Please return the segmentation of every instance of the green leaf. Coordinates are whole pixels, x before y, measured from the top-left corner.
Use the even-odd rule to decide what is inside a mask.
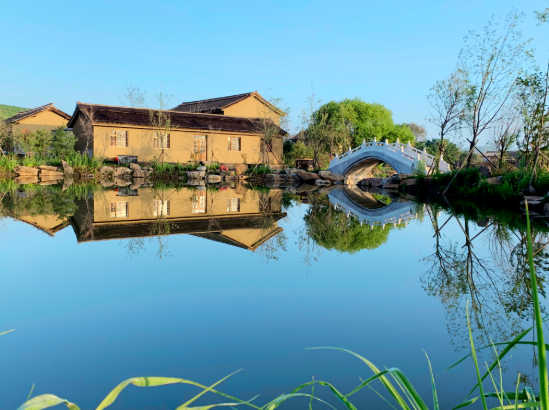
[[[424,351],[425,354],[428,361],[430,373],[432,391],[433,399],[433,406],[434,410],[439,410],[439,405],[436,388],[433,373],[431,364],[428,356],[426,352]]]
[[[192,381],[178,378],[156,377],[139,377],[128,379],[120,384],[108,394],[98,407],[97,410],[102,410],[112,404],[124,388],[131,384],[140,387],[152,387],[179,383],[191,385],[210,391],[216,394],[236,401],[239,403],[245,404],[256,409],[260,409],[259,407],[252,404],[218,391],[214,389]]]
[[[402,409],[409,410],[409,406],[407,405],[405,401],[388,379],[384,376],[379,378],[380,380],[391,396],[395,399]],[[310,348],[311,350],[320,349],[328,349],[335,350],[348,353],[353,355],[358,358],[366,364],[375,374],[379,374],[380,370],[372,363],[366,359],[359,355],[351,351],[345,349],[330,347],[317,347],[315,348]],[[359,390],[355,390],[347,395],[347,397]]]
[[[480,374],[474,343],[474,341],[470,324],[468,305],[469,303],[467,302],[466,310],[467,322],[469,334],[471,349],[472,354],[476,372],[478,382],[477,384],[479,388],[481,400],[482,400],[483,410],[487,410],[487,404],[485,398],[482,384],[482,380]]]
[[[539,407],[540,403],[541,402],[536,402],[534,403],[523,403],[516,405],[514,405],[516,404],[497,407],[490,409],[491,410],[511,410],[516,408],[520,409],[521,408],[526,408]]]
[[[71,410],[79,410],[78,406],[54,395],[49,394],[45,394],[33,398],[28,400],[16,410],[40,410],[56,406],[60,404],[64,404]]]
[[[209,387],[205,389],[197,395],[195,396],[185,403],[177,408],[176,410],[182,410],[188,408],[189,405],[200,397],[213,389],[213,388],[221,383],[233,375],[241,371],[242,370],[238,370],[220,380]]]
[[[532,299],[534,307],[536,332],[538,345],[539,376],[540,396],[541,408],[544,410],[549,410],[549,379],[547,367],[546,351],[545,347],[544,338],[543,321],[541,315],[541,310],[538,297],[537,278],[534,266],[533,259],[530,222],[527,199],[525,202],[527,221],[528,258],[529,261],[532,293]]]
[[[263,407],[263,409],[268,410],[273,410],[280,406],[282,403],[291,398],[296,397],[312,397],[311,395],[300,393],[289,393],[291,394],[287,394],[280,396]],[[314,396],[314,400],[316,400],[327,405],[328,406],[333,409],[336,410],[332,405]]]
[[[328,387],[337,398],[350,410],[356,410],[356,408],[347,398],[347,397],[337,390],[334,386],[329,383],[321,381],[313,381],[301,385],[296,388],[290,392],[290,395],[295,394],[299,391],[306,387],[310,386],[314,384],[317,384]],[[269,406],[264,406],[264,408],[271,410],[277,407],[282,403],[278,403],[274,408],[271,403],[278,402],[280,398],[279,398],[269,404]],[[285,398],[286,396],[280,396]],[[307,395],[308,398],[311,395]]]
[[[457,406],[452,409],[453,410],[454,410],[468,406],[476,402],[479,398],[480,397],[476,397],[474,398],[464,402]]]

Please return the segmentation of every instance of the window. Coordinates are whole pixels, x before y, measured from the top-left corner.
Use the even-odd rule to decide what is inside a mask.
[[[125,201],[119,201],[115,202],[111,202],[110,205],[110,214],[111,218],[127,218],[128,216],[129,206],[129,202]]]
[[[231,199],[227,199],[227,212],[240,212],[240,198],[229,198]]]
[[[128,147],[128,131],[111,130],[110,133],[110,146],[121,147]]]
[[[153,203],[153,216],[169,216],[170,214],[170,201],[168,200],[154,200]]]
[[[200,191],[195,195],[193,196],[192,201],[192,213],[194,214],[205,213],[206,211],[206,191]]]
[[[228,150],[231,151],[241,151],[241,137],[228,137]]]
[[[193,139],[193,152],[196,161],[205,161],[206,159],[206,136],[194,136]]]
[[[170,148],[170,134],[168,133],[159,133],[155,132],[154,135],[153,144],[154,148],[161,148],[166,149]]]

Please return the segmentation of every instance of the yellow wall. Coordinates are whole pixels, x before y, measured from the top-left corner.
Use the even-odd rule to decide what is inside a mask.
[[[49,131],[56,129],[61,126],[67,126],[67,121],[66,119],[51,111],[43,111],[33,116],[28,117],[21,120],[16,123],[12,124],[12,131],[15,132],[19,131],[24,132],[26,129],[28,132],[32,132],[44,129]]]
[[[275,124],[280,125],[280,115],[274,111],[268,106],[262,102],[256,97],[252,95],[224,109],[224,115],[249,118],[271,118]]]
[[[185,162],[192,161],[193,141],[194,136],[206,135],[207,145],[207,161],[216,161],[222,163],[256,163],[260,156],[260,135],[216,132],[187,131],[172,130],[170,134],[170,148],[164,150],[164,162]],[[94,155],[111,158],[123,155],[136,155],[139,162],[147,162],[160,157],[162,150],[153,146],[154,130],[134,127],[119,127],[94,125]],[[110,147],[110,130],[119,130],[128,131],[128,147]],[[228,136],[241,137],[241,151],[228,151]],[[77,145],[78,149],[82,149],[83,141],[80,140]],[[81,139],[79,131],[75,128],[75,135]]]
[[[151,188],[140,188],[137,196],[118,196],[117,191],[101,191],[94,195],[94,223],[155,220],[154,209],[154,200],[170,201],[170,212],[166,219],[189,218],[199,218],[217,216],[240,216],[260,213],[260,201],[261,195],[257,191],[249,190],[242,194],[237,194],[234,188],[221,191],[203,191],[191,189],[185,189],[177,190],[173,189],[155,190]],[[110,204],[114,202],[128,202],[128,217],[111,217]],[[280,191],[272,189],[269,195],[274,199],[271,199],[271,211],[279,213],[281,209],[280,198]],[[205,193],[205,213],[193,213],[193,199],[197,200]],[[227,199],[240,198],[240,212],[227,212]]]
[[[38,215],[34,216],[30,215],[24,215],[17,218],[38,227],[44,230],[49,231],[59,227],[64,221],[59,219],[56,215]]]

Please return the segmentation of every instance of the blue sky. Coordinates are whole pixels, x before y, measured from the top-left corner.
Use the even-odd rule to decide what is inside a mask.
[[[547,0],[512,1],[506,0],[396,1],[342,1],[335,2],[317,1],[157,2],[113,1],[77,2],[10,2],[4,10],[0,33],[3,38],[0,61],[0,103],[28,107],[53,102],[60,108],[72,114],[76,101],[118,105],[128,83],[146,90],[148,105],[155,106],[155,94],[161,91],[174,96],[171,104],[256,90],[267,96],[283,97],[291,110],[292,132],[299,126],[299,115],[306,105],[305,101],[313,92],[324,102],[357,96],[366,101],[382,103],[392,110],[396,122],[417,122],[427,125],[425,97],[434,81],[445,77],[453,69],[464,36],[469,29],[481,29],[493,13],[503,15],[515,6],[528,14],[523,30],[526,37],[533,37],[538,61],[543,62],[547,57],[547,40],[549,27],[536,27],[532,12],[549,6]]]

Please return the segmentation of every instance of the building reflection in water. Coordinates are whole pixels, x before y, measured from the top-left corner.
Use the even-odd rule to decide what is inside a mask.
[[[143,188],[132,190],[128,188],[100,191],[93,195],[93,199],[75,201],[78,209],[70,219],[79,243],[93,241],[117,239],[143,238],[158,235],[188,234],[254,251],[263,243],[282,232],[277,222],[287,215],[281,211],[282,190],[272,190],[264,192],[252,190],[237,186],[218,190],[192,189],[166,189]]]

